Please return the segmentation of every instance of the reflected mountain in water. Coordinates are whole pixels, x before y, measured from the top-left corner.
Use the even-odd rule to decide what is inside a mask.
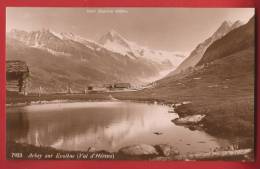
[[[207,151],[213,148],[226,144],[225,141],[216,139],[201,131],[192,131],[184,127],[173,124],[171,120],[179,116],[174,113],[168,113],[168,106],[150,104],[127,102],[80,102],[76,103],[45,104],[41,105],[31,105],[23,107],[12,107],[7,108],[7,126],[8,140],[26,143],[38,146],[50,146],[58,149],[69,150],[86,150],[90,147],[94,147],[98,150],[116,151],[120,148],[124,146],[143,143],[148,144],[158,144],[165,143],[174,145],[183,153],[188,152]],[[155,135],[154,132],[160,132],[160,135]]]

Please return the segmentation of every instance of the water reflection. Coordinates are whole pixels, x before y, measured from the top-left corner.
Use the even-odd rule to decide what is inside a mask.
[[[70,150],[87,150],[91,145],[97,149],[102,149],[110,151],[115,151],[122,147],[127,145],[143,143],[150,144],[156,144],[165,143],[174,145],[183,153],[188,152],[207,151],[211,148],[220,146],[220,141],[212,137],[201,131],[192,131],[183,127],[175,125],[170,121],[178,115],[173,113],[168,113],[168,107],[159,105],[127,102],[81,102],[79,103],[66,103],[38,105],[33,105],[22,107],[11,107],[7,108],[7,127],[8,139],[20,142],[31,144],[38,146],[51,146],[59,149]],[[154,132],[162,132],[162,135],[155,135]]]

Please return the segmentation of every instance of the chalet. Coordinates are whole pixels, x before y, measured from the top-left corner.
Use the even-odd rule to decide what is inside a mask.
[[[131,87],[130,83],[115,83],[114,86],[114,88],[122,89],[126,89]]]
[[[27,89],[29,73],[29,69],[26,63],[22,61],[18,60],[8,60],[10,61],[6,61],[6,90],[12,92],[22,93],[25,94],[27,93],[26,89]]]

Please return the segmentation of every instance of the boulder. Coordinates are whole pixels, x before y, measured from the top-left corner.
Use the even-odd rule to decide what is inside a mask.
[[[166,144],[161,144],[153,146],[155,147],[159,154],[159,155],[166,156],[166,157],[169,156],[174,156],[180,154],[178,150],[174,147],[170,145]]]
[[[187,104],[191,104],[193,102],[189,101],[183,101],[182,103],[183,105]]]
[[[205,116],[206,115],[190,115],[192,116],[188,116],[181,118],[179,118],[172,120],[175,124],[196,124],[200,122]]]
[[[158,155],[158,153],[155,148],[156,147],[154,147],[150,145],[142,144],[138,144],[140,145],[133,145],[121,148],[119,151],[119,153],[124,155],[131,156],[143,156],[143,155],[147,156],[152,155],[150,156],[154,155]]]

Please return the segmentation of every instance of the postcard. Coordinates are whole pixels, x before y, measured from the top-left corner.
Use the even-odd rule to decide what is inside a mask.
[[[255,8],[187,8],[94,7],[6,7],[6,154],[6,159],[11,160],[127,160],[190,161],[254,161],[255,143],[255,40]]]

